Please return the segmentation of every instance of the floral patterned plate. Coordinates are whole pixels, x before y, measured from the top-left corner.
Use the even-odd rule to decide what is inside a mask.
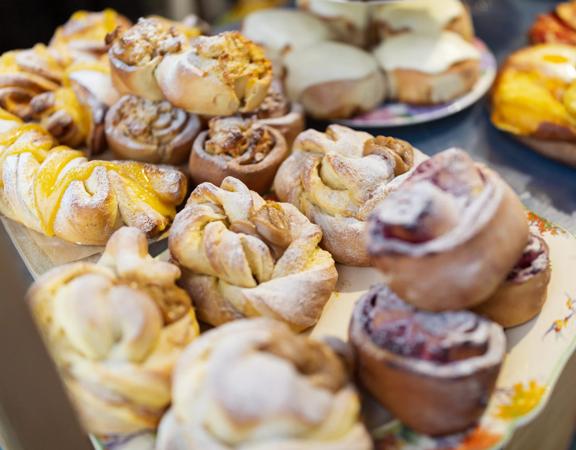
[[[382,103],[376,110],[348,119],[338,120],[341,124],[356,128],[368,128],[389,127],[411,125],[428,122],[454,114],[474,104],[488,92],[495,78],[497,71],[497,63],[494,55],[482,41],[478,39],[474,42],[481,52],[481,71],[479,79],[471,91],[452,101],[444,104],[429,106],[413,106],[402,103]]]
[[[508,352],[488,407],[478,427],[470,432],[438,439],[434,439],[417,434],[395,420],[381,418],[383,411],[369,406],[367,410],[369,422],[374,423],[372,416],[376,413],[380,416],[372,430],[377,442],[376,450],[489,450],[501,448],[509,441],[517,428],[531,421],[542,411],[554,386],[566,363],[576,348],[576,279],[568,268],[576,266],[576,237],[534,214],[529,212],[531,227],[541,235],[549,245],[552,271],[547,300],[540,315],[526,324],[506,331],[508,343]],[[342,338],[347,337],[349,319],[355,302],[370,286],[382,280],[382,276],[378,271],[368,268],[353,268],[340,266],[337,293],[333,295],[312,334],[318,336],[335,335]]]

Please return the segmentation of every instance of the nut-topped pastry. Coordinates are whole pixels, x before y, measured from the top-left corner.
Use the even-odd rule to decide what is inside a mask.
[[[419,308],[435,311],[466,308],[478,305],[492,295],[505,279],[519,259],[527,243],[529,231],[524,207],[514,192],[497,174],[486,167],[476,163],[461,149],[449,149],[419,164],[401,186],[384,199],[369,220],[367,247],[374,264],[386,274],[390,288],[405,300]]]
[[[339,263],[357,266],[366,266],[370,264],[364,241],[364,230],[369,214],[410,171],[415,163],[425,157],[407,142],[389,137],[371,135],[338,125],[330,125],[324,133],[310,129],[300,134],[294,143],[292,155],[281,165],[274,182],[274,191],[280,200],[292,203],[312,221],[320,226],[323,232],[323,245]]]
[[[186,37],[173,26],[169,26],[166,22],[152,18],[140,18],[137,24],[126,30],[119,28],[107,36],[107,41],[111,46],[109,52],[109,58],[112,71],[112,81],[121,94],[131,94],[152,100],[160,100],[164,97],[156,80],[156,73],[157,67],[165,55],[183,51],[189,45]]]
[[[272,69],[270,61],[265,57],[263,49],[237,32],[227,32],[214,36],[200,36],[192,41],[190,49],[183,53],[167,55],[158,67],[157,78],[163,94],[171,103],[190,112],[205,115],[230,115],[240,112],[250,112],[256,110],[265,97],[272,81]]]
[[[376,399],[396,417],[415,431],[430,435],[443,435],[464,431],[476,424],[484,411],[494,387],[506,349],[505,334],[500,326],[469,311],[435,313],[420,311],[405,302],[391,291],[386,285],[376,285],[356,303],[350,326],[350,341],[356,353],[357,371],[361,382]]]
[[[198,184],[206,181],[218,185],[228,176],[232,176],[242,181],[251,189],[261,193],[268,192],[278,168],[288,155],[289,149],[282,134],[274,128],[268,126],[256,121],[239,117],[224,117],[210,119],[208,130],[201,133],[195,141],[190,155],[189,166],[190,174],[193,181]]]
[[[161,163],[179,165],[187,160],[191,150],[193,141],[200,131],[201,125],[198,117],[175,107],[165,100],[154,101],[130,95],[126,95],[110,108],[106,116],[106,134],[109,145],[115,154],[120,158],[155,163]]]
[[[504,282],[490,298],[475,308],[475,311],[486,316],[506,328],[522,324],[534,318],[541,310],[546,299],[547,290],[551,275],[551,268],[548,244],[538,235],[531,233],[527,244],[520,258]]]
[[[235,322],[207,332],[189,346],[183,355],[174,374],[173,405],[160,424],[157,445],[158,450],[178,449],[183,450],[371,450],[374,446],[359,417],[360,405],[358,395],[351,383],[345,365],[327,344],[293,333],[283,323],[261,318]]]
[[[112,233],[124,224],[136,227],[150,236],[156,236],[168,227],[176,213],[176,208],[184,199],[187,189],[187,180],[183,173],[176,169],[129,161],[88,161],[82,152],[62,146],[54,147],[54,140],[46,130],[37,124],[24,124],[17,118],[0,109],[0,171],[3,175],[0,187],[0,212],[34,230],[49,236],[56,236],[67,241],[88,245],[104,245]]]
[[[221,188],[209,183],[200,184],[192,193],[185,208],[177,215],[169,236],[170,254],[183,270],[182,286],[189,292],[195,303],[200,319],[212,325],[217,325],[245,317],[264,316],[281,320],[297,331],[314,326],[336,285],[337,274],[332,256],[318,246],[322,236],[320,228],[313,224],[292,205],[265,200],[237,179],[228,176],[222,183]]]
[[[46,273],[35,282],[28,294],[31,309],[62,376],[86,430],[103,438],[112,438],[155,429],[171,399],[171,380],[172,370],[180,353],[198,334],[199,330],[188,294],[175,285],[181,271],[172,264],[155,260],[148,254],[148,246],[144,233],[134,228],[122,228],[115,233],[107,244],[106,250],[97,264],[80,262],[58,267]]]

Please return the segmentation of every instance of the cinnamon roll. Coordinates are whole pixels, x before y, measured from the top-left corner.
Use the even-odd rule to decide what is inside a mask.
[[[386,285],[376,285],[356,303],[350,326],[350,342],[355,350],[358,375],[362,383],[375,398],[396,417],[415,431],[433,436],[460,432],[474,426],[483,413],[494,387],[506,349],[505,334],[500,326],[469,311],[435,313],[419,311],[394,294]]]
[[[99,436],[107,437],[132,434],[145,430],[154,430],[171,400],[170,386],[172,370],[180,353],[199,331],[189,296],[175,284],[181,272],[172,264],[155,260],[148,254],[148,245],[144,234],[135,228],[122,228],[112,236],[98,264],[80,262],[58,267],[42,275],[30,289],[28,296],[33,314],[57,365],[86,430]]]
[[[296,331],[314,326],[336,285],[337,274],[331,254],[317,247],[323,235],[320,228],[313,224],[292,205],[265,200],[237,179],[228,176],[222,183],[221,188],[209,183],[200,184],[192,193],[185,208],[177,215],[169,235],[170,256],[184,269],[182,284],[194,300],[200,319],[212,325],[216,325],[246,317],[265,316],[283,321]]]
[[[524,323],[535,317],[541,310],[546,299],[547,290],[551,274],[551,269],[548,245],[541,237],[531,234],[528,242],[520,258],[504,282],[490,298],[475,308],[476,312],[484,315],[506,328],[513,327]]]
[[[191,151],[193,140],[197,136],[201,126],[198,117],[175,107],[165,100],[153,101],[130,95],[125,95],[108,111],[106,118],[106,134],[109,145],[117,157],[154,163],[161,163],[178,165],[186,161]]]
[[[436,155],[420,164],[409,178],[395,191],[385,198],[369,219],[367,248],[375,265],[386,274],[391,289],[408,302],[420,308],[435,311],[466,308],[480,304],[494,293],[519,259],[528,241],[528,224],[523,206],[513,191],[497,174],[486,167],[476,163],[462,150],[450,149]]]
[[[202,132],[194,142],[189,162],[189,169],[192,180],[197,184],[207,181],[219,185],[228,175],[240,180],[252,190],[263,193],[269,190],[277,170],[280,165],[288,155],[289,149],[282,134],[274,128],[262,124],[257,121],[235,117],[211,118],[208,130]]]
[[[310,129],[300,134],[294,143],[292,155],[281,165],[274,181],[274,191],[280,200],[292,203],[312,221],[321,227],[323,232],[323,245],[339,263],[357,266],[368,266],[370,262],[365,247],[364,229],[369,215],[388,194],[392,188],[408,175],[414,164],[422,159],[423,155],[406,142],[389,137],[380,136],[376,137],[338,125],[330,125],[324,133]]]
[[[166,55],[183,51],[188,45],[186,37],[173,26],[169,26],[163,21],[152,18],[140,18],[137,24],[126,30],[119,28],[107,36],[107,43],[111,46],[109,52],[112,80],[117,90],[122,94],[133,94],[151,100],[162,100],[163,96],[156,79],[156,71],[159,64]]]
[[[177,449],[182,450],[264,450],[371,450],[373,446],[369,436],[359,417],[360,405],[358,396],[350,381],[345,366],[334,351],[325,343],[292,333],[284,324],[263,318],[235,322],[207,332],[190,345],[182,357],[174,373],[173,405],[160,424],[157,443],[157,450]]]
[[[201,36],[191,41],[191,48],[184,52],[166,55],[158,67],[157,74],[158,83],[163,94],[174,105],[190,112],[203,115],[222,116],[254,111],[264,100],[272,80],[272,70],[270,61],[265,58],[263,49],[237,32],[228,32],[213,36]]]
[[[68,65],[75,62],[100,60],[106,53],[109,47],[105,40],[106,36],[117,28],[130,28],[131,22],[126,18],[110,8],[100,12],[78,11],[73,14],[65,24],[57,28],[50,41],[49,48],[62,64]]]

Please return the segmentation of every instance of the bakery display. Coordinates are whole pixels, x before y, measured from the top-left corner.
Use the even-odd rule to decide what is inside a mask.
[[[226,177],[231,176],[240,180],[250,189],[260,193],[265,193],[269,191],[278,168],[289,154],[289,148],[281,132],[256,120],[246,119],[239,117],[219,117],[210,119],[207,130],[200,133],[194,142],[190,156],[189,165],[190,176],[195,184],[209,182],[219,186]]]
[[[358,395],[350,382],[346,367],[333,350],[325,343],[292,333],[283,323],[261,318],[235,322],[207,332],[189,346],[183,355],[174,373],[173,405],[160,424],[157,445],[158,450],[178,449],[185,450],[253,450],[266,449],[289,450],[303,449],[318,450],[371,450],[373,445],[359,417],[360,407]]]
[[[158,66],[156,77],[163,95],[174,105],[193,113],[213,116],[220,115],[230,115],[240,112],[251,112],[258,108],[266,96],[272,80],[272,69],[270,61],[265,57],[263,49],[237,32],[227,32],[212,36],[201,36],[193,40],[188,51],[166,55]],[[192,91],[195,95],[185,95]]]
[[[273,201],[266,201],[235,178],[227,177],[219,187],[209,183],[200,184],[192,193],[184,209],[176,216],[169,235],[169,247],[172,259],[183,269],[182,286],[188,291],[194,302],[200,319],[212,325],[219,325],[230,321],[247,317],[263,316],[281,320],[297,331],[308,328],[316,323],[323,308],[336,286],[337,274],[332,256],[318,246],[322,237],[321,229],[312,223],[292,205]]]
[[[402,33],[388,37],[379,46],[374,49],[374,55],[386,75],[388,83],[389,97],[398,101],[413,104],[435,104],[448,102],[471,90],[478,80],[480,72],[480,51],[471,43],[467,41],[459,35],[450,31],[445,31],[438,34],[431,35],[420,33]]]
[[[294,143],[292,153],[279,169],[274,182],[274,190],[279,199],[293,204],[322,229],[324,246],[339,263],[356,266],[369,266],[370,262],[364,243],[364,230],[369,215],[374,209],[410,172],[414,164],[425,158],[407,142],[394,138],[381,136],[375,137],[369,134],[338,125],[330,125],[324,133],[311,129],[300,134]]]
[[[576,45],[576,2],[570,1],[558,3],[553,11],[549,13],[539,15],[529,31],[529,35],[531,42],[535,44],[548,43],[559,43],[563,44]]]
[[[521,256],[528,241],[529,230],[524,207],[514,192],[496,173],[484,166],[476,163],[461,149],[449,149],[436,155],[418,165],[401,186],[385,198],[369,219],[367,247],[374,265],[384,272],[391,289],[404,300],[419,308],[434,311],[451,310],[472,307],[488,299],[504,281]]]
[[[189,296],[175,284],[180,275],[179,269],[171,264],[154,260],[148,253],[148,246],[144,233],[134,228],[119,229],[112,237],[97,264],[80,262],[56,268],[40,277],[29,290],[28,297],[33,314],[57,365],[60,369],[66,386],[86,430],[97,435],[110,438],[155,429],[171,399],[171,371],[181,351],[197,336],[199,330]]]
[[[421,311],[406,303],[385,285],[376,285],[358,301],[355,307],[350,327],[350,341],[356,353],[357,372],[362,384],[382,405],[401,421],[417,432],[435,436],[465,431],[477,423],[485,409],[495,384],[506,349],[505,334],[500,326],[471,312],[466,311],[435,313]]]
[[[513,327],[524,323],[534,318],[541,310],[546,299],[548,286],[551,275],[551,269],[548,246],[542,238],[532,233],[522,255],[504,282],[488,300],[476,307],[475,311],[486,316],[506,328]]]
[[[199,118],[173,106],[165,100],[155,101],[129,95],[125,95],[109,109],[106,118],[106,135],[108,143],[115,155],[120,158],[146,162],[178,165],[183,163],[188,159],[194,140],[200,131],[201,125]]]
[[[513,135],[537,152],[571,165],[576,165],[576,91],[574,65],[576,58],[576,47],[563,44],[541,44],[521,49],[510,55],[502,67],[493,89],[491,100],[492,104],[491,120],[496,127]]]
[[[56,236],[66,241],[89,245],[103,245],[116,229],[125,224],[136,227],[150,236],[156,236],[167,228],[176,213],[176,206],[182,202],[186,193],[187,181],[184,175],[176,169],[133,162],[87,160],[82,152],[62,146],[54,147],[54,140],[44,128],[35,124],[24,124],[16,117],[2,110],[0,114],[0,172],[2,182],[0,192],[0,213],[36,231],[49,236]]]
[[[445,31],[450,31],[458,34],[467,40],[472,40],[475,36],[471,17],[463,3],[459,0],[439,0],[432,2],[425,0],[412,0],[408,2],[395,2],[374,6],[372,14],[374,26],[379,37],[384,40],[389,37],[402,33],[435,34]]]

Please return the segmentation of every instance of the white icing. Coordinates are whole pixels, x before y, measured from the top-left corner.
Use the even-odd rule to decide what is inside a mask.
[[[263,45],[271,52],[278,54],[290,49],[300,49],[331,38],[330,28],[319,19],[305,12],[293,10],[275,9],[269,9],[255,12],[249,15],[244,21],[242,31],[244,35],[255,42]]]
[[[453,20],[465,13],[462,3],[458,0],[410,0],[387,5],[381,5],[377,7],[374,12],[374,18],[378,21],[385,23],[387,27],[394,31],[407,30],[414,30],[420,32],[437,32],[442,30]]]
[[[535,70],[541,70],[549,76],[560,79],[565,82],[569,83],[576,79],[576,50],[573,46],[563,45],[543,45],[536,46],[518,53],[511,60],[516,64],[525,64],[535,66]]]
[[[288,93],[291,98],[297,98],[299,94],[309,87],[317,84],[340,80],[358,80],[366,77],[378,71],[378,66],[376,61],[369,53],[349,45],[326,41],[301,50],[291,52],[286,58],[285,62],[288,73],[286,83]]]
[[[330,0],[309,0],[300,2],[312,12],[322,17],[329,19],[344,19],[361,29],[367,26],[369,19],[369,11],[370,5],[362,2],[337,2]]]
[[[386,39],[374,50],[374,54],[383,69],[389,71],[399,69],[415,70],[426,73],[435,74],[441,73],[447,70],[456,63],[471,60],[480,60],[480,51],[456,33],[446,31],[438,34],[425,34],[403,33]]]

